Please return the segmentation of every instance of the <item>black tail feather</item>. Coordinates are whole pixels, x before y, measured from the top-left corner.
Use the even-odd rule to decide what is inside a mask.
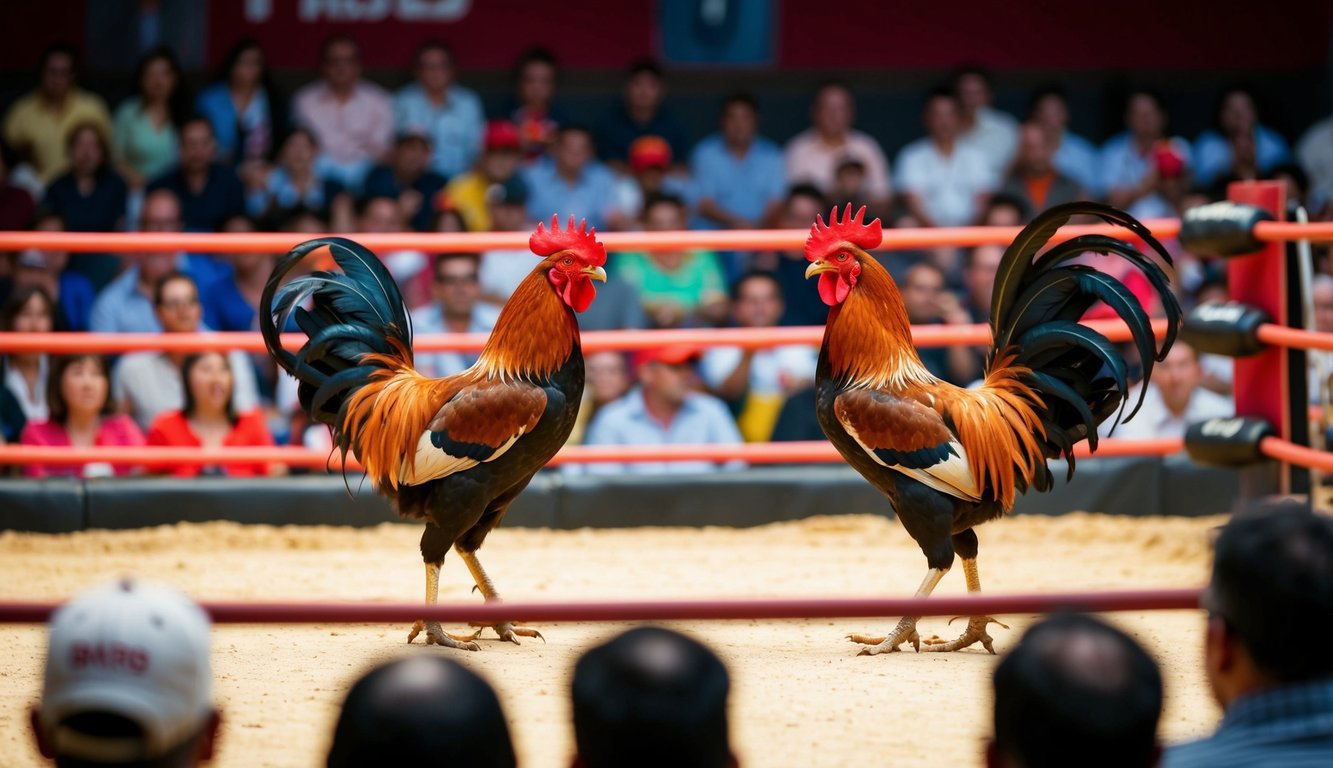
[[[1078,202],[1057,206],[1041,214],[1020,233],[1006,251],[996,274],[991,323],[994,341],[991,363],[1001,354],[1015,355],[1011,364],[1033,370],[1026,381],[1046,403],[1042,414],[1048,457],[1065,456],[1073,473],[1072,445],[1085,438],[1095,451],[1098,425],[1112,417],[1118,423],[1129,398],[1128,366],[1117,348],[1100,333],[1078,322],[1096,302],[1102,302],[1126,323],[1142,362],[1145,385],[1151,375],[1154,363],[1164,359],[1177,334],[1182,313],[1162,266],[1130,243],[1102,235],[1080,235],[1037,255],[1072,216],[1089,215],[1122,227],[1147,246],[1169,268],[1173,263],[1167,251],[1140,222],[1120,210],[1098,203]],[[1167,327],[1160,345],[1153,332],[1152,321],[1138,300],[1120,280],[1092,268],[1067,262],[1088,252],[1123,258],[1143,273],[1159,296]],[[1132,418],[1142,401],[1142,392],[1126,418]]]
[[[405,363],[411,365],[412,333],[410,319],[397,284],[378,258],[362,245],[343,237],[312,239],[297,246],[278,262],[261,295],[260,325],[265,344],[278,364],[299,381],[298,395],[303,408],[313,420],[332,425],[338,421],[346,396],[368,381],[378,366],[362,364],[365,355],[373,353],[406,358]],[[306,256],[326,246],[341,272],[317,271],[282,285],[285,279]],[[309,338],[296,354],[281,347],[280,330],[293,320]]]

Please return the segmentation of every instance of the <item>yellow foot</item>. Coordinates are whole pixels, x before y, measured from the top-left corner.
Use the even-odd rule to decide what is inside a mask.
[[[476,651],[480,650],[480,646],[474,641],[481,631],[469,636],[452,635],[443,631],[438,622],[419,620],[414,625],[408,636],[409,645],[424,630],[426,634],[425,641],[427,645],[438,645],[461,650]]]
[[[919,652],[921,642],[916,627],[916,617],[904,617],[888,636],[874,636],[858,634],[851,634],[847,636],[850,641],[872,647],[863,648],[858,655],[875,655],[888,652],[896,652],[901,644],[905,642],[911,643],[914,649]]]
[[[991,617],[969,617],[967,628],[961,637],[951,641],[946,641],[933,637],[925,640],[926,646],[925,650],[929,652],[952,652],[968,647],[977,642],[981,643],[985,650],[994,656],[993,639],[987,632],[986,627],[990,624],[996,624],[1005,629],[1010,629],[1007,625]],[[956,617],[950,620],[950,625],[955,621],[961,617]]]
[[[522,645],[517,638],[524,637],[539,638],[545,643],[545,638],[538,630],[523,626],[517,626],[512,622],[504,622],[491,626],[502,641],[511,642],[517,645]],[[474,638],[479,636],[482,630],[480,628]]]

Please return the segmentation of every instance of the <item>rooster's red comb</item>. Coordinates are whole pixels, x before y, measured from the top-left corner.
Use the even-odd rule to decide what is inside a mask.
[[[853,216],[850,202],[845,209],[842,221],[838,220],[836,205],[831,211],[827,226],[821,216],[817,216],[817,221],[813,224],[804,249],[806,258],[811,261],[815,261],[837,249],[844,243],[850,243],[866,250],[878,248],[882,241],[882,230],[881,221],[877,218],[867,225],[864,221],[867,206],[862,206]]]
[[[550,230],[545,229],[541,222],[529,239],[530,249],[539,256],[547,257],[564,250],[572,250],[579,256],[580,260],[591,266],[601,266],[605,264],[606,258],[605,246],[596,239],[595,227],[586,227],[586,220],[581,220],[576,230],[574,223],[574,216],[570,215],[566,229],[561,229],[558,215],[553,215]]]

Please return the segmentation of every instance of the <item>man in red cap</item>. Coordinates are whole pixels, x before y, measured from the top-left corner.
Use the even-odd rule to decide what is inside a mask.
[[[472,170],[453,178],[445,188],[445,200],[461,214],[469,231],[491,231],[493,227],[491,217],[487,207],[487,194],[494,186],[507,184],[516,174],[521,160],[519,131],[513,122],[506,120],[492,120],[487,124],[484,134],[483,152]]]

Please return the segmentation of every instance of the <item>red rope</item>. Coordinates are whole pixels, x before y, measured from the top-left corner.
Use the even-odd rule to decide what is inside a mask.
[[[1277,437],[1268,437],[1262,441],[1260,447],[1262,452],[1270,458],[1281,462],[1319,471],[1326,474],[1333,474],[1333,454],[1298,445]]]
[[[1263,324],[1257,330],[1257,338],[1266,344],[1274,346],[1306,348],[1307,349],[1333,350],[1333,333],[1312,331],[1287,327],[1271,324]]]
[[[418,604],[245,603],[219,602],[202,604],[216,623],[308,624],[347,623],[409,623],[421,618],[456,624],[472,623],[489,624],[518,619],[527,622],[589,622],[856,618],[876,618],[896,616],[945,616],[1046,613],[1063,610],[1098,612],[1127,611],[1188,610],[1198,608],[1199,589],[1174,589],[1166,590],[916,598],[776,599],[746,599],[543,603],[509,602],[498,604],[441,604],[430,607]],[[44,623],[58,605],[38,602],[0,602],[0,623]]]

